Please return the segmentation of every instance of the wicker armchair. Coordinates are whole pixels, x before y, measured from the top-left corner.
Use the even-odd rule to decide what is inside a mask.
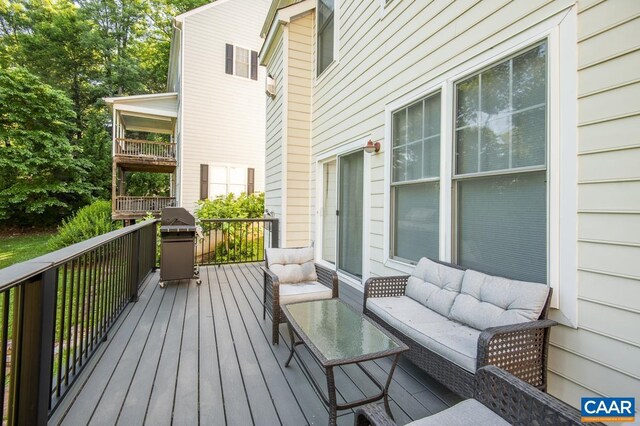
[[[264,277],[263,294],[263,319],[265,319],[267,311],[272,318],[272,344],[279,344],[279,324],[286,322],[280,306],[280,283],[278,277],[269,268],[269,261],[265,254],[265,263],[267,265],[262,267]],[[336,272],[315,263],[315,269],[317,276],[317,282],[332,290],[332,297],[337,298],[339,294],[338,291],[338,278]]]
[[[477,350],[476,371],[487,365],[494,365],[504,369],[515,376],[543,391],[546,390],[547,378],[547,359],[549,332],[551,327],[558,324],[554,321],[546,319],[551,298],[550,290],[546,302],[538,320],[511,325],[487,328],[479,336]],[[470,398],[474,391],[474,374],[445,358],[431,351],[393,327],[367,308],[367,298],[404,296],[409,276],[373,277],[365,282],[363,313],[368,316],[404,341],[411,349],[404,355],[418,366],[444,385],[461,396]],[[464,269],[459,266],[443,262],[436,262],[458,269]]]
[[[560,425],[575,426],[582,425],[580,411],[522,381],[501,369],[494,366],[485,366],[478,370],[475,377],[474,399],[489,409],[507,422],[513,425]],[[356,409],[355,426],[394,426],[395,424],[387,414],[381,404],[372,404]],[[427,424],[444,424],[442,418],[436,413],[431,423],[425,422],[429,417],[419,420]],[[456,417],[456,412],[461,410],[455,406],[446,410],[449,418]],[[482,424],[475,418],[460,418],[470,425]],[[462,420],[455,424],[465,424]],[[602,425],[602,423],[591,423],[595,425]]]

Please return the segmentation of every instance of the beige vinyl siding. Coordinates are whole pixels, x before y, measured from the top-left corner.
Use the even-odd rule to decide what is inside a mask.
[[[266,163],[265,176],[265,209],[272,213],[273,217],[282,220],[283,172],[282,166],[283,150],[282,137],[283,139],[283,84],[284,79],[283,60],[283,49],[284,41],[281,37],[267,67],[268,72],[275,79],[275,98],[268,97],[266,103],[267,116],[266,121],[266,155],[265,159]]]
[[[225,43],[259,52],[261,44],[259,33],[270,4],[269,0],[230,0],[224,3],[216,4],[183,18],[184,56],[182,77],[183,81],[183,112],[181,205],[192,211],[199,197],[200,179],[200,164],[232,166],[255,169],[255,191],[263,191],[265,183],[265,96],[264,92],[265,70],[259,66],[257,81],[225,74]]]
[[[287,172],[286,176],[287,194],[287,206],[286,245],[292,247],[310,245],[311,189],[311,172],[310,168],[311,156],[311,91],[313,75],[313,54],[312,50],[313,32],[313,14],[309,13],[304,16],[291,21],[288,26],[288,64],[287,131]]]
[[[640,55],[640,2],[633,0],[579,2],[576,83],[578,87],[578,165],[579,175],[577,224],[578,228],[578,328],[559,326],[552,331],[549,364],[549,392],[577,407],[581,396],[595,395],[640,397],[640,296],[640,145],[640,80],[638,74]],[[339,61],[314,81],[313,99],[312,156],[364,136],[382,141],[382,150],[388,149],[392,141],[385,141],[385,105],[420,87],[425,87],[449,71],[546,20],[566,15],[574,1],[461,1],[397,2],[382,16],[379,2],[341,1],[338,15]],[[370,275],[390,275],[398,272],[383,265],[384,238],[390,232],[385,227],[385,168],[383,155],[372,155],[371,160],[371,213],[368,227],[370,242]]]

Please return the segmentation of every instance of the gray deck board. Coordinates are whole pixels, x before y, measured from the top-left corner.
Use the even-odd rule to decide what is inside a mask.
[[[157,425],[276,425],[327,424],[328,411],[295,357],[289,368],[283,365],[289,353],[289,338],[285,326],[281,324],[281,344],[271,346],[271,319],[262,320],[262,274],[257,263],[201,268],[202,286],[196,286],[195,281],[171,283],[164,289],[159,289],[157,272],[141,289],[139,302],[127,306],[111,331],[108,339],[88,363],[75,385],[50,420],[51,424],[80,425],[88,424]],[[399,425],[441,410],[459,401],[458,397],[437,383],[408,361],[402,360],[396,369],[390,391],[390,406]],[[334,370],[340,401],[357,399],[376,393],[377,389],[356,366],[344,366]],[[341,298],[357,309],[361,308],[362,292],[341,283]],[[379,381],[384,379],[391,365],[391,360],[383,359],[364,364]],[[303,347],[299,347],[302,357],[321,386],[326,383],[323,371]],[[338,412],[338,425],[353,425],[353,410]]]

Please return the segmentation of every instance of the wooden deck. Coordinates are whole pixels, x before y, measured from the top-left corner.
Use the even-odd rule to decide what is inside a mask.
[[[295,359],[287,369],[283,366],[288,354],[288,337],[285,326],[281,325],[281,343],[277,347],[270,344],[271,319],[262,320],[262,276],[257,263],[203,268],[201,272],[203,283],[198,287],[193,280],[168,285],[165,289],[158,288],[158,272],[142,285],[138,302],[128,306],[111,331],[107,340],[87,365],[80,378],[50,420],[50,424],[79,425],[89,424],[212,425],[285,425],[327,424],[329,413]],[[459,401],[457,397],[405,360],[401,360],[390,389],[391,405],[396,421],[400,424],[437,412]],[[354,400],[376,391],[357,367],[348,366],[335,371],[340,400]],[[354,305],[362,304],[362,294],[343,284],[340,289],[342,299]],[[386,359],[364,364],[376,376],[383,379],[391,363]],[[353,411],[341,411],[338,424],[353,425]],[[321,383],[326,383],[319,367],[311,370]],[[308,352],[301,351],[309,365],[313,365]]]

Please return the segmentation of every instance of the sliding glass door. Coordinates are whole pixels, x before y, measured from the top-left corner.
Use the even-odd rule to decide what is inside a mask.
[[[361,149],[356,152],[338,157],[338,223],[337,246],[337,265],[338,269],[358,278],[362,278],[363,238],[363,190],[364,154]]]

